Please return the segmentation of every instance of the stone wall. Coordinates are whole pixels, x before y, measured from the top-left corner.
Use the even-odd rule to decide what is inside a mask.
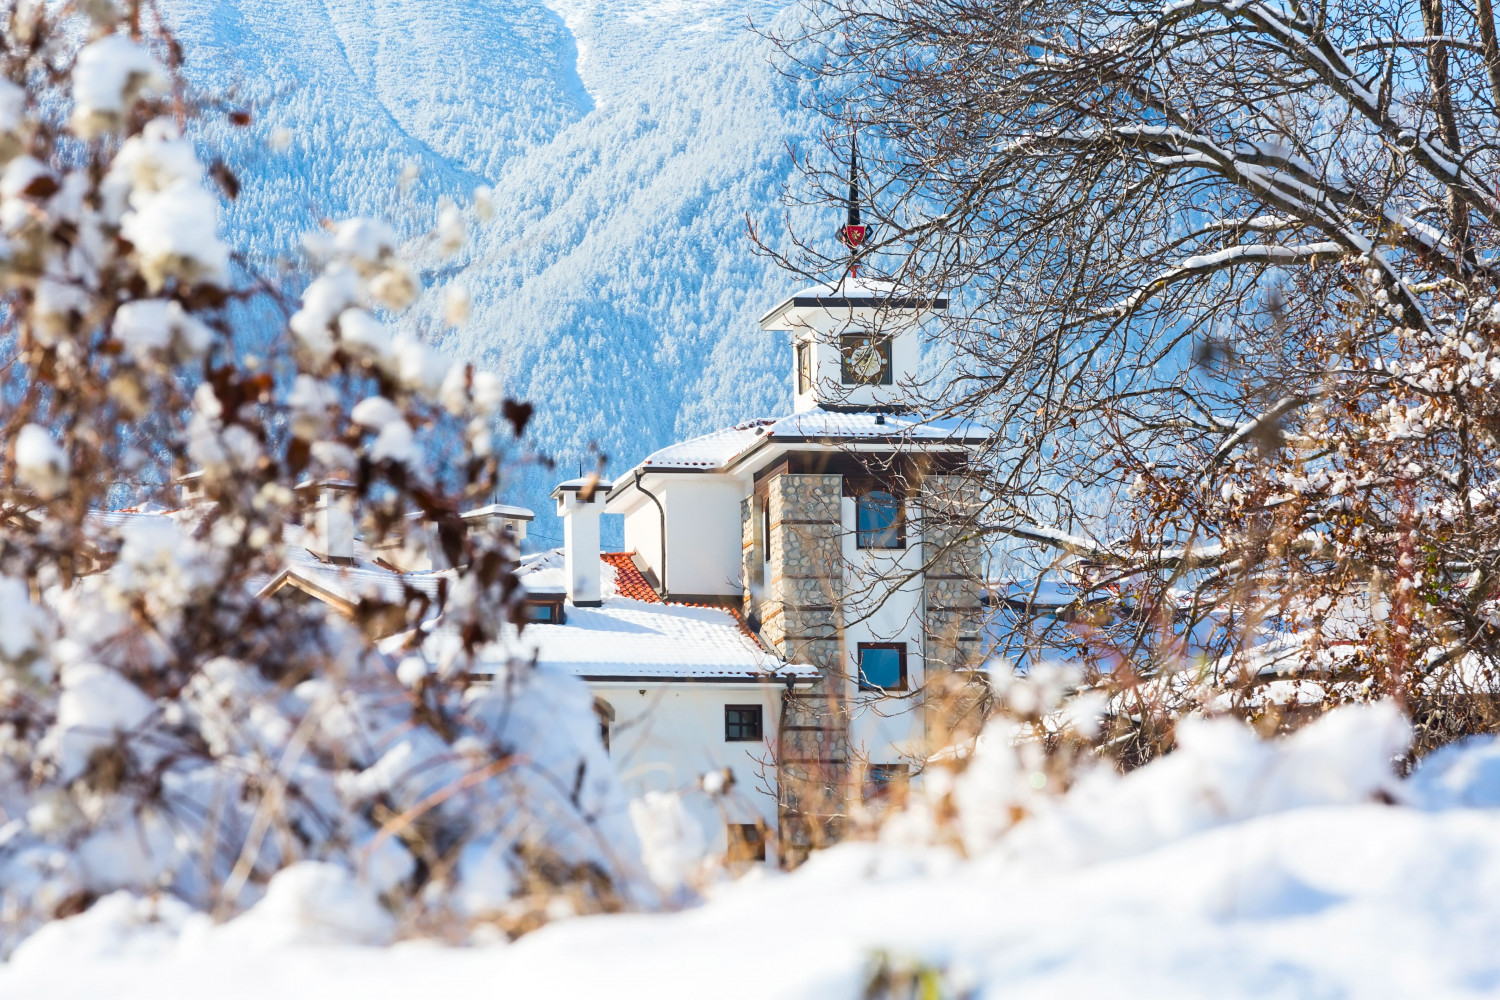
[[[982,574],[983,545],[972,529],[971,519],[978,505],[976,483],[962,475],[929,476],[922,484],[919,501],[927,569],[923,579],[924,599],[925,664],[930,675],[942,669],[952,670],[972,666],[979,653],[978,632],[981,618],[980,581]]]
[[[814,848],[830,845],[842,835],[851,781],[850,757],[847,734],[847,718],[841,697],[830,696],[826,683],[813,690],[784,695],[777,746],[779,855],[787,866],[799,865]]]
[[[778,734],[778,771],[781,853],[789,863],[798,863],[810,849],[837,837],[853,784],[848,733],[847,697],[850,687],[840,630],[844,572],[841,549],[843,480],[839,475],[784,474],[769,479],[763,501],[747,500],[741,509],[746,614],[755,613],[764,640],[788,661],[816,665],[824,676],[816,689],[785,696]],[[982,545],[970,535],[968,520],[977,505],[975,483],[962,476],[928,477],[916,499],[918,524],[928,565],[923,582],[924,649],[930,729],[935,736],[964,729],[970,720],[982,719],[987,688],[967,669],[977,659]],[[760,535],[769,520],[766,542],[769,560],[762,576]],[[770,517],[762,521],[760,502],[765,504]]]
[[[919,498],[927,568],[924,578],[924,653],[927,672],[924,699],[930,738],[940,745],[973,737],[982,725],[991,695],[987,683],[974,671],[981,653],[979,634],[982,617],[980,582],[983,574],[983,547],[973,530],[972,519],[978,505],[976,483],[963,476],[931,476],[924,483]]]
[[[813,689],[785,697],[778,741],[780,841],[783,860],[795,865],[808,851],[837,837],[847,794],[849,750],[844,702],[845,682],[838,613],[843,577],[840,547],[842,478],[836,475],[781,474],[767,482],[769,564],[759,606],[763,637],[786,659],[819,667],[824,679]],[[753,540],[759,533],[751,522],[758,508],[752,503],[745,508],[745,538]]]
[[[842,678],[837,607],[842,597],[842,570],[840,548],[842,481],[841,476],[782,474],[769,480],[767,494],[770,517],[770,568],[767,589],[779,621],[776,629],[779,652],[789,660],[814,664],[824,670],[827,679]]]

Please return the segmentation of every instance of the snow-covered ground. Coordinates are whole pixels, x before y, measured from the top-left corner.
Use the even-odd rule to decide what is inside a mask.
[[[108,996],[118,998],[325,996],[376,998],[425,995],[858,998],[875,969],[922,971],[941,987],[936,997],[1480,997],[1500,992],[1500,746],[1488,740],[1441,752],[1406,782],[1390,778],[1389,758],[1406,734],[1393,709],[1342,710],[1291,740],[1266,745],[1233,723],[1188,724],[1180,751],[1123,779],[1099,773],[1059,799],[1041,795],[1009,749],[983,748],[949,791],[961,818],[952,832],[970,856],[932,845],[931,814],[921,801],[877,843],[851,844],[823,853],[794,874],[746,880],[713,890],[709,903],[674,914],[567,919],[515,942],[450,948],[420,941],[378,948],[354,943],[389,936],[390,922],[338,871],[304,866],[287,871],[256,910],[225,926],[118,895],[31,938],[0,973],[0,994],[12,1000]],[[1009,830],[995,820],[1020,801],[1033,815]],[[153,908],[164,920],[141,921]]]
[[[494,219],[469,218],[471,243],[460,256],[422,274],[430,293],[418,306],[414,325],[453,355],[504,373],[507,393],[537,404],[536,441],[568,470],[596,444],[620,470],[673,440],[789,408],[789,346],[755,326],[760,314],[796,283],[751,251],[745,224],[747,212],[777,244],[785,237],[778,191],[791,172],[788,143],[805,143],[814,125],[799,108],[799,92],[770,66],[770,46],[746,28],[785,16],[776,0],[436,0],[381,3],[370,0],[178,0],[169,6],[187,55],[188,72],[209,93],[232,92],[257,114],[246,130],[210,125],[207,145],[234,167],[244,187],[226,213],[227,239],[267,270],[321,219],[363,215],[390,220],[411,237],[431,227],[444,197],[468,207],[481,185],[493,188]],[[540,475],[512,495],[539,513],[532,532],[542,547],[562,541],[547,498],[553,477]],[[458,331],[443,325],[443,287],[454,281],[470,292],[472,319]]]

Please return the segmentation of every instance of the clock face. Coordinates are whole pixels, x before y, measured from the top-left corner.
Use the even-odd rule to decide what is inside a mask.
[[[867,340],[854,348],[849,357],[849,366],[852,372],[865,381],[872,381],[879,377],[883,370],[884,362],[880,352],[873,343]]]

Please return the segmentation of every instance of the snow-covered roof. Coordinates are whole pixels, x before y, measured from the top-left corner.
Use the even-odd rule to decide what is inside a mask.
[[[594,490],[607,492],[613,485],[608,481],[595,476],[585,476],[570,479],[558,484],[553,490],[551,495],[555,498],[561,493],[568,492],[582,492],[586,490]]]
[[[494,517],[526,521],[532,521],[535,517],[534,512],[528,508],[500,503],[494,503],[463,512],[461,516],[465,518],[474,519]]]
[[[817,284],[801,290],[787,297],[761,317],[760,325],[763,330],[787,329],[788,315],[797,309],[866,308],[945,310],[948,305],[947,297],[897,284],[888,280],[846,275],[837,282]]]
[[[596,680],[624,679],[783,682],[789,676],[805,682],[818,676],[815,667],[785,664],[758,644],[734,613],[723,608],[660,602],[625,553],[601,554],[601,607],[591,608],[566,607],[563,624],[534,623],[518,635],[507,626],[505,645],[493,651],[494,657],[504,657],[506,649],[528,657],[534,655],[539,665]],[[562,593],[566,587],[563,550],[557,549],[524,556],[518,573],[529,594]]]
[[[267,581],[263,591],[274,589],[289,577],[298,583],[315,589],[339,601],[355,604],[364,599],[393,603],[404,602],[408,586],[436,599],[441,574],[432,572],[400,572],[378,559],[375,553],[361,541],[355,540],[353,562],[332,562],[321,559],[306,548],[304,530],[296,525],[283,528],[287,564],[282,573]]]
[[[595,608],[567,607],[564,624],[531,624],[518,637],[508,626],[505,645],[493,653],[502,658],[507,647],[525,657],[535,656],[540,667],[571,673],[592,680],[639,680],[759,681],[782,684],[789,677],[808,682],[819,675],[814,667],[785,664],[759,646],[741,627],[734,615],[721,608],[649,602],[613,596]]]
[[[992,581],[986,588],[986,594],[991,603],[1006,605],[1017,609],[1039,611],[1067,607],[1083,603],[1092,603],[1104,599],[1109,595],[1099,590],[1091,591],[1048,575],[1037,579]]]
[[[601,607],[591,608],[566,607],[564,624],[534,623],[518,635],[513,626],[505,625],[506,643],[492,652],[498,660],[508,650],[527,658],[535,656],[540,666],[598,680],[622,679],[785,682],[789,677],[805,683],[819,677],[813,666],[785,664],[755,641],[736,614],[722,607],[660,602],[625,552],[601,554]],[[381,561],[369,547],[356,539],[353,561],[325,561],[305,548],[303,528],[288,525],[284,535],[286,564],[282,572],[254,584],[259,593],[269,593],[288,583],[336,605],[356,605],[363,599],[403,604],[409,587],[435,599],[441,580],[453,571],[402,572]],[[565,560],[561,548],[523,556],[517,571],[528,595],[562,598],[566,591]],[[105,529],[119,529],[134,520],[156,520],[184,512],[96,511],[94,521]],[[433,637],[437,652],[458,641],[456,634],[439,627]]]
[[[511,625],[504,626],[505,642],[491,652],[498,661],[508,651],[526,658],[536,657],[539,666],[597,680],[624,679],[783,682],[789,676],[805,682],[818,676],[814,667],[786,665],[759,645],[734,614],[726,609],[634,599],[621,593],[650,593],[649,588],[621,586],[620,576],[629,562],[601,556],[601,607],[593,608],[566,606],[564,624],[534,623],[518,634]],[[288,530],[288,574],[336,598],[355,603],[360,596],[399,602],[407,585],[434,595],[439,580],[452,572],[403,573],[361,557],[364,545],[357,543],[355,564],[325,563],[297,543]],[[517,572],[529,596],[562,598],[566,591],[565,559],[561,548],[523,556]],[[458,637],[441,627],[434,633],[432,654],[441,655]]]
[[[567,580],[563,550],[558,548],[522,556],[517,572],[528,594],[540,596],[553,596],[565,594],[567,589]],[[601,591],[605,597],[614,596],[615,586],[612,566],[604,565],[601,574]]]
[[[636,467],[647,472],[659,470],[690,470],[713,471],[726,469],[766,443],[794,444],[811,443],[831,445],[869,443],[911,444],[948,444],[957,447],[983,442],[990,431],[970,421],[929,419],[914,415],[860,411],[837,411],[815,408],[777,418],[757,419],[668,446],[652,453]],[[618,486],[627,485],[633,472],[617,479]]]

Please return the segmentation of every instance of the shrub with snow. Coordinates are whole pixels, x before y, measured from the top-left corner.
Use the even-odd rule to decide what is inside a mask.
[[[581,682],[516,663],[490,684],[470,683],[465,657],[501,637],[504,622],[523,624],[514,547],[502,538],[468,532],[459,506],[495,492],[525,421],[494,427],[505,393],[496,377],[445,361],[402,317],[419,288],[399,235],[378,220],[343,220],[306,242],[313,274],[251,274],[218,233],[218,191],[233,197],[238,184],[183,136],[185,114],[246,115],[190,93],[172,71],[181,55],[152,8],[98,3],[13,16],[0,95],[0,141],[0,293],[13,346],[1,416],[10,445],[0,476],[0,954],[52,920],[82,911],[135,915],[144,896],[177,925],[188,911],[225,918],[259,901],[259,918],[291,934],[373,942],[413,929],[459,938],[480,918],[520,931],[558,914],[647,905],[657,900]],[[407,530],[409,510],[421,511],[454,568],[433,592],[359,604],[352,621],[273,589],[315,491],[297,487],[330,479],[352,482],[352,511],[370,541]],[[257,358],[237,349],[238,302],[290,315],[288,334]],[[441,670],[420,661],[423,629],[439,618],[458,625],[456,657]],[[115,513],[123,481],[144,485],[133,500],[171,499],[171,478],[192,471],[193,503]],[[412,630],[410,648],[377,649],[377,631]],[[462,238],[448,218],[440,243]]]

